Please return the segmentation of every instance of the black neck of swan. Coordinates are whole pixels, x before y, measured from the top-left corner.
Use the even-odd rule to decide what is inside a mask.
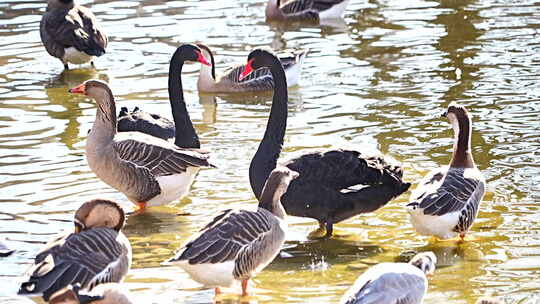
[[[172,58],[170,63],[169,70],[168,89],[173,118],[175,125],[175,145],[184,148],[200,148],[200,142],[187,110],[184,98],[181,77],[181,72],[185,59],[182,55],[181,48],[177,49]]]
[[[456,115],[457,119],[457,123],[458,129],[454,128],[454,132],[456,132],[455,137],[454,149],[450,166],[460,168],[470,168],[474,167],[474,161],[471,150],[471,119],[465,114]]]
[[[264,53],[265,66],[269,67],[275,84],[272,105],[265,133],[256,153],[251,162],[249,173],[251,187],[256,197],[260,198],[265,182],[271,172],[276,166],[282,147],[287,124],[288,108],[288,96],[286,79],[284,70],[278,58],[268,53]]]

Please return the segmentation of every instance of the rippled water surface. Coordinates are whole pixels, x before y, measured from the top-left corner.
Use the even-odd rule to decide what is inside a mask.
[[[452,242],[436,243],[414,233],[404,207],[410,194],[403,195],[375,213],[358,216],[336,226],[336,237],[323,241],[310,241],[305,236],[317,226],[313,220],[289,217],[290,231],[282,255],[255,279],[249,303],[335,303],[368,264],[397,260],[413,251],[433,250],[440,260],[424,303],[472,303],[481,295],[497,295],[509,303],[540,303],[540,137],[540,3],[533,1],[469,0],[414,1],[352,0],[342,21],[327,26],[297,25],[289,28],[264,23],[265,0],[213,1],[108,1],[82,1],[97,14],[110,38],[108,53],[96,61],[96,70],[86,66],[64,72],[60,62],[47,55],[40,42],[38,26],[46,1],[1,1],[0,10],[0,233],[17,252],[0,260],[0,303],[28,302],[14,295],[20,278],[44,243],[61,230],[71,230],[73,213],[83,201],[98,197],[116,200],[131,208],[124,197],[98,180],[87,166],[84,154],[85,137],[95,115],[95,102],[67,93],[67,89],[87,79],[98,78],[109,81],[120,106],[140,106],[169,116],[167,76],[169,58],[179,43],[202,41],[215,50],[218,69],[242,61],[252,47],[310,48],[299,87],[290,89],[290,117],[282,160],[313,149],[346,146],[378,150],[404,164],[406,180],[415,181],[433,167],[449,162],[452,134],[447,122],[437,118],[450,101],[459,101],[469,108],[474,120],[473,147],[476,162],[488,180],[488,189],[471,234],[473,240],[460,245]],[[125,230],[134,248],[134,265],[126,284],[145,303],[207,303],[213,301],[213,291],[202,289],[177,267],[159,267],[159,262],[171,256],[174,250],[220,209],[231,207],[254,207],[256,202],[248,184],[248,165],[263,133],[272,94],[225,96],[198,95],[196,84],[199,65],[185,66],[183,80],[188,108],[204,147],[211,150],[218,169],[201,170],[188,198],[170,206],[151,209],[147,214],[129,217]],[[225,302],[239,302],[238,288],[225,296]]]

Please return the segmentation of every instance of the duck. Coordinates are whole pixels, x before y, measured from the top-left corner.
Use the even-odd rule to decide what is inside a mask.
[[[89,80],[68,91],[72,93],[85,95],[94,99],[97,104],[97,111],[96,118],[87,138],[85,150],[88,164],[92,171],[105,183],[122,193],[132,202],[136,205],[136,212],[143,212],[149,206],[163,205],[182,198],[186,195],[197,173],[201,167],[216,167],[208,161],[209,153],[203,150],[188,148],[181,148],[168,141],[139,132],[117,132],[116,109],[113,94],[107,83],[100,80]]]
[[[248,281],[270,263],[279,252],[286,238],[287,224],[285,220],[286,214],[279,200],[292,180],[298,177],[298,173],[290,170],[285,167],[277,167],[271,173],[265,184],[261,198],[256,211],[229,209],[225,210],[218,215],[176,253],[174,257],[166,261],[163,265],[177,265],[189,274],[191,278],[209,288],[215,288],[216,295],[221,294],[220,287],[229,287],[241,282],[243,296],[247,296]]]
[[[414,256],[409,263],[381,263],[371,267],[358,278],[353,285],[344,295],[340,301],[340,304],[370,304],[389,303],[412,304],[420,304],[427,291],[428,285],[428,281],[426,276],[430,276],[434,273],[437,261],[435,254],[432,252],[423,252]]]
[[[472,225],[477,216],[480,204],[485,192],[486,183],[482,173],[475,164],[471,149],[472,121],[466,108],[458,103],[452,102],[442,116],[448,119],[453,129],[454,135],[453,154],[449,165],[433,169],[419,183],[417,187],[412,193],[409,202],[406,206],[413,226],[419,234],[434,236],[441,239],[449,239],[459,235],[460,239],[464,240],[466,234]]]
[[[40,37],[48,53],[52,56],[61,60],[66,70],[69,70],[69,63],[76,64],[81,64],[89,62],[93,65],[94,58],[104,55],[108,42],[108,38],[102,29],[98,21],[92,12],[87,8],[77,4],[72,0],[47,0],[47,6],[45,14],[42,17],[40,24]]]
[[[325,19],[333,19],[342,18],[349,1],[350,0],[291,0],[287,1],[277,0],[269,0],[266,7],[265,13],[267,21],[290,21],[294,22],[299,21],[310,21],[318,22]]]
[[[112,282],[122,282],[131,266],[132,258],[132,250],[129,241],[121,231],[125,221],[125,214],[122,208],[113,201],[101,199],[95,199],[83,203],[75,213],[73,222],[75,227],[74,232],[53,239],[35,257],[33,265],[29,268],[26,279],[20,286],[18,294],[24,296],[42,296],[46,303],[54,293],[70,285],[79,284],[83,290],[91,290],[97,285]]]
[[[403,172],[401,167],[388,164],[382,156],[370,156],[355,150],[334,149],[308,153],[281,163],[301,176],[293,181],[281,200],[288,215],[312,218],[318,220],[320,233],[313,234],[317,239],[322,232],[325,238],[332,237],[334,224],[359,214],[375,211],[396,197],[407,191],[410,185],[402,180]],[[262,49],[256,49],[248,55],[248,63],[241,76],[249,75],[253,71],[262,67],[269,68],[275,83],[271,108],[264,136],[250,164],[249,173],[250,185],[256,197],[260,198],[265,181],[276,164],[280,155],[286,130],[288,110],[288,95],[285,74],[278,57],[270,51]]]
[[[198,46],[191,44],[183,44],[178,47],[172,56],[169,67],[168,86],[169,98],[174,122],[160,115],[146,112],[136,107],[131,112],[126,108],[122,108],[118,116],[118,132],[126,132],[137,131],[166,140],[173,141],[178,147],[200,149],[200,142],[187,110],[184,99],[181,76],[182,69],[185,62],[199,62],[205,65],[210,65],[202,53]]]
[[[70,285],[58,291],[52,295],[49,301],[50,304],[133,304],[134,302],[131,295],[120,284],[114,283],[109,283],[105,284],[102,284],[95,287],[90,294],[80,292],[80,284],[75,284],[75,286]]]
[[[210,65],[202,65],[200,71],[197,86],[199,92],[214,93],[229,93],[248,92],[272,90],[274,87],[274,82],[271,74],[268,68],[262,68],[255,71],[240,81],[239,77],[245,66],[241,64],[236,64],[229,68],[220,75],[216,75],[214,57],[210,48],[203,44],[197,44],[206,58],[210,58]],[[309,50],[283,50],[277,54],[286,74],[287,86],[290,87],[297,85],[299,81],[303,62]]]

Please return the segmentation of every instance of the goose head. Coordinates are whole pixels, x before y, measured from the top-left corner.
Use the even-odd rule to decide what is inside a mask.
[[[447,110],[440,116],[447,118],[454,128],[459,127],[459,121],[464,121],[469,119],[469,114],[465,107],[463,105],[453,102],[448,106]]]
[[[211,65],[203,54],[203,50],[197,45],[193,44],[184,44],[177,48],[176,53],[182,55],[183,61],[194,62],[199,62],[203,64],[204,65],[211,66]]]
[[[81,84],[69,90],[68,92],[76,94],[80,94],[85,95],[92,98],[96,101],[98,108],[98,115],[99,113],[103,114],[103,118],[110,122],[112,127],[116,128],[116,110],[114,96],[108,84],[102,80],[92,79],[93,80],[88,80]]]
[[[75,233],[78,233],[85,230],[100,227],[107,227],[119,231],[124,226],[125,218],[125,214],[122,208],[116,203],[109,200],[96,199],[84,203],[76,212],[74,217]]]
[[[414,256],[409,263],[423,271],[426,275],[433,275],[436,266],[437,260],[436,255],[432,252],[423,252]]]
[[[292,180],[296,179],[299,175],[299,173],[291,170],[286,167],[277,166],[269,175],[263,188],[259,203],[259,207],[267,210],[271,212],[275,215],[281,218],[285,218],[285,213],[280,200],[283,195],[287,190]]]

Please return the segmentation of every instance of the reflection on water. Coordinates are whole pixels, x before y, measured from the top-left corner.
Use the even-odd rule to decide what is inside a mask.
[[[118,201],[127,208],[133,207],[125,198],[96,179],[87,166],[84,154],[85,137],[95,117],[95,102],[67,93],[68,89],[91,77],[109,81],[119,106],[138,107],[170,117],[167,83],[169,57],[181,42],[204,42],[215,50],[218,71],[235,62],[244,62],[251,47],[310,48],[299,87],[289,89],[289,121],[282,160],[313,149],[345,146],[380,150],[403,164],[407,180],[415,181],[438,164],[448,163],[453,135],[447,122],[437,117],[451,100],[461,102],[469,108],[474,120],[473,146],[476,162],[488,180],[488,191],[468,243],[438,242],[416,235],[403,208],[408,198],[406,194],[373,214],[361,215],[336,226],[336,237],[323,241],[307,240],[307,234],[318,226],[313,220],[289,217],[290,232],[281,255],[252,282],[252,297],[240,300],[238,287],[221,299],[221,303],[335,303],[364,269],[379,262],[404,261],[416,252],[432,250],[440,260],[425,303],[473,303],[480,295],[496,295],[511,303],[539,303],[540,283],[540,174],[539,155],[540,75],[539,49],[540,5],[528,0],[505,2],[492,0],[390,1],[381,0],[351,1],[344,21],[321,26],[310,24],[264,24],[265,0],[215,1],[84,1],[100,18],[111,39],[107,55],[96,59],[96,70],[85,67],[63,72],[61,63],[47,55],[39,40],[38,25],[45,6],[44,1],[5,1],[0,5],[0,233],[17,252],[0,260],[0,302],[19,303],[26,300],[15,297],[16,283],[42,245],[56,233],[72,230],[72,213],[82,202],[99,196]],[[210,303],[214,292],[201,288],[178,268],[158,265],[210,218],[223,208],[256,208],[247,175],[249,163],[263,134],[272,98],[269,93],[212,96],[196,92],[199,64],[184,65],[183,80],[187,105],[204,148],[211,150],[218,169],[201,171],[189,197],[171,206],[156,208],[145,214],[129,217],[125,230],[133,246],[134,264],[127,284],[134,294],[154,303]]]

